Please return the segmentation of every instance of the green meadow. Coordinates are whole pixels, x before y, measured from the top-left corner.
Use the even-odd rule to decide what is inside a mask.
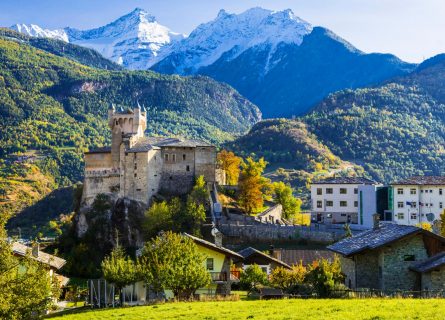
[[[221,302],[185,302],[158,304],[156,305],[85,311],[57,316],[51,319],[70,320],[75,320],[129,319],[133,320],[166,319],[200,319],[204,320],[229,319],[326,319],[332,320],[337,319],[367,319],[371,320],[386,319],[390,320],[401,319],[445,319],[445,300],[439,299],[316,299],[290,299],[286,300],[229,301]]]

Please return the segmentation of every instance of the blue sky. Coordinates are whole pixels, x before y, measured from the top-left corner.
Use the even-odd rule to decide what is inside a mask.
[[[292,9],[294,13],[312,24],[327,27],[365,52],[377,52],[392,53],[407,61],[416,62],[445,51],[445,0],[264,0],[260,1],[246,0],[125,0],[0,0],[0,26],[9,26],[15,23],[34,23],[47,28],[55,28],[68,26],[84,29],[100,26],[131,11],[136,7],[141,7],[157,17],[158,21],[176,32],[189,33],[199,24],[214,19],[221,7],[229,12],[238,13],[252,7],[259,6],[274,10]]]

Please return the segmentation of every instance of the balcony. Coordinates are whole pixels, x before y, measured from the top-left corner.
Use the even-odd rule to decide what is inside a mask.
[[[228,278],[227,273],[228,272],[209,272],[211,277],[212,282],[226,282]]]

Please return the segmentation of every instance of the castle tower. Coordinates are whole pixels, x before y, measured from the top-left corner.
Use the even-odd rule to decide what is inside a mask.
[[[136,142],[138,138],[143,137],[146,127],[146,112],[142,112],[138,102],[136,107],[132,110],[131,109],[123,110],[122,108],[118,111],[116,111],[114,105],[111,103],[108,113],[109,126],[111,130],[112,137],[111,150],[113,168],[120,168],[120,152],[122,143],[126,143],[128,148],[132,147],[132,144]]]

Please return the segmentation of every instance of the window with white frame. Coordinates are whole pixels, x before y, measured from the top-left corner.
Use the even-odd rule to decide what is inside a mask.
[[[398,188],[397,191],[398,196],[399,195],[403,195],[404,193],[404,192],[403,188]]]
[[[416,220],[417,218],[417,213],[411,213],[410,216],[411,220]]]
[[[404,208],[404,202],[398,202],[398,208]]]
[[[322,208],[322,201],[318,200],[317,203],[317,208]]]
[[[398,212],[397,217],[399,220],[403,220],[404,218],[404,213],[399,213]]]
[[[326,201],[326,206],[329,207],[333,207],[333,201],[329,200]]]
[[[340,194],[347,194],[347,189],[345,188],[340,188]]]
[[[347,207],[347,201],[340,201],[340,207]]]
[[[411,188],[410,190],[410,194],[413,195],[414,195],[418,192],[417,191],[415,188]]]
[[[326,188],[326,194],[333,194],[333,189],[331,188]]]

